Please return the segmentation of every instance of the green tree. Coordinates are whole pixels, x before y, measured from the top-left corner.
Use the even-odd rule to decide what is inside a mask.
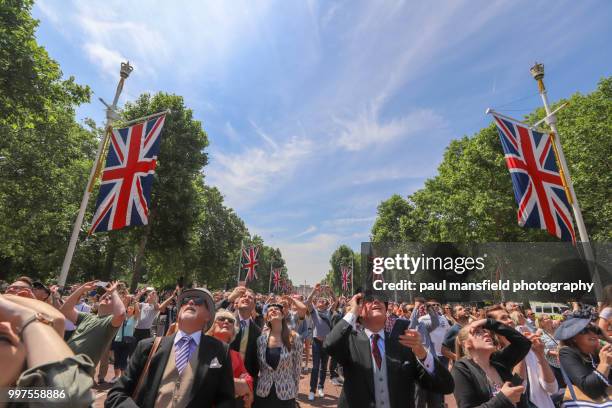
[[[331,268],[325,278],[326,283],[331,286],[335,293],[338,294],[350,295],[351,289],[351,284],[349,281],[349,288],[348,292],[342,289],[342,276],[341,267],[344,266],[349,267],[354,266],[354,271],[353,284],[355,289],[362,285],[363,281],[363,277],[361,271],[360,254],[354,251],[346,245],[340,245],[332,254],[330,258],[330,266]]]
[[[65,252],[72,222],[77,211],[97,143],[95,131],[86,129],[74,120],[75,107],[90,100],[90,88],[76,84],[73,77],[64,80],[59,66],[36,41],[35,32],[38,22],[31,17],[32,1],[0,1],[0,136],[0,181],[0,276],[11,276],[26,274],[34,277],[47,278],[57,275]]]

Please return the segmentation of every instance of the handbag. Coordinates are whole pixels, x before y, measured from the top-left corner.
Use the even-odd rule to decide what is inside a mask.
[[[607,396],[595,400],[586,395],[580,388],[574,387],[562,366],[560,366],[563,377],[566,384],[566,388],[561,405],[562,408],[612,408],[612,403],[609,390]]]

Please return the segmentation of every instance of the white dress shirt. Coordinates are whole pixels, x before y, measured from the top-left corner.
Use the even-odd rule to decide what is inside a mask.
[[[190,334],[188,334],[179,329],[176,333],[173,343],[174,347],[184,336],[190,336],[194,341],[197,347],[198,346],[199,346],[201,340],[202,332],[201,330]]]

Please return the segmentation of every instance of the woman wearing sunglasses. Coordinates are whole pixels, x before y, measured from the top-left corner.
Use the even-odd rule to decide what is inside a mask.
[[[456,352],[458,360],[453,367],[451,373],[455,382],[454,394],[458,408],[485,407],[497,408],[506,407],[527,407],[526,398],[521,398],[525,390],[521,379],[513,374],[512,368],[524,359],[531,347],[531,342],[516,330],[494,319],[483,319],[475,321],[461,329],[456,339]],[[495,339],[495,334],[505,337],[510,344],[500,350]]]
[[[260,367],[260,371],[257,386],[254,406],[267,408],[282,407],[296,407],[295,400],[298,394],[303,346],[301,339],[294,331],[290,330],[283,316],[283,305],[276,303],[268,305],[265,317],[266,324],[269,330],[263,332],[257,342],[257,349]]]
[[[560,341],[559,359],[562,370],[570,381],[568,387],[572,386],[577,388],[589,397],[594,400],[611,396],[607,389],[612,382],[610,370],[612,363],[612,345],[599,339],[604,336],[599,327],[593,324],[590,313],[576,312],[565,320],[555,332],[555,338]]]
[[[234,386],[236,397],[236,407],[250,407],[253,401],[253,379],[247,371],[245,367],[239,352],[231,349],[229,349],[233,370]],[[213,325],[206,334],[212,336],[229,345],[234,339],[240,330],[240,326],[237,323],[234,315],[225,309],[219,309],[215,316],[215,320]]]

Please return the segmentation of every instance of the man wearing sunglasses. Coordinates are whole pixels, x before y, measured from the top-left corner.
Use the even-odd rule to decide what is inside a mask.
[[[109,392],[105,403],[105,407],[196,407],[234,407],[234,384],[232,366],[227,345],[213,337],[203,334],[212,326],[215,309],[213,298],[209,291],[203,288],[185,289],[176,300],[179,311],[177,317],[177,331],[173,335],[162,337],[160,341],[150,338],[139,342],[132,356],[125,375],[120,378]]]
[[[395,336],[384,331],[387,305],[384,300],[371,293],[357,293],[350,301],[350,310],[325,339],[324,349],[343,366],[345,379],[339,402],[338,407],[364,408],[368,407],[386,408],[415,407],[415,385],[444,394],[452,393],[454,386],[453,380],[448,370],[423,345],[419,330],[407,329]],[[364,330],[356,330],[355,325],[359,317]]]

